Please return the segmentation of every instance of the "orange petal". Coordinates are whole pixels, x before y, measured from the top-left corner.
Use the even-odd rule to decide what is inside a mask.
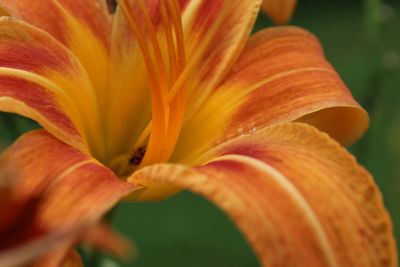
[[[83,243],[100,250],[105,251],[121,258],[127,258],[132,256],[132,247],[129,241],[113,232],[109,226],[102,223],[87,228],[77,241],[82,241]],[[81,258],[77,252],[71,249],[71,242],[64,242],[61,244],[56,244],[53,239],[53,243],[47,243],[47,248],[52,246],[52,249],[44,255],[37,258],[31,263],[33,267],[74,266],[83,266]],[[57,245],[55,249],[53,245]],[[77,243],[75,240],[74,244]]]
[[[83,233],[71,245],[72,242],[65,242],[38,258],[32,263],[34,267],[44,267],[63,266],[69,264],[82,264],[80,256],[70,248],[77,243],[82,243],[91,247],[105,252],[110,253],[114,256],[124,259],[132,258],[131,257],[133,253],[131,243],[123,237],[114,232],[113,231],[110,226],[103,223],[98,223],[98,224],[87,227]]]
[[[193,64],[191,74],[193,75],[187,85],[185,85],[187,90],[194,90],[194,94],[191,97],[188,104],[192,106],[188,112],[194,112],[202,103],[216,85],[220,83],[239,56],[245,45],[248,39],[252,29],[261,4],[260,0],[220,0],[218,1],[191,1],[187,4],[186,11],[183,15],[183,19],[187,24],[184,29],[187,33],[185,39],[185,45],[187,53],[188,65]]]
[[[0,7],[0,16],[5,16],[9,15],[4,9]]]
[[[45,131],[36,131],[24,135],[1,156],[4,168],[2,168],[0,174],[1,181],[9,193],[6,201],[2,202],[0,218],[2,222],[8,217],[8,223],[1,224],[0,233],[0,266],[8,266],[18,264],[31,260],[61,245],[62,247],[70,245],[80,236],[85,228],[90,227],[100,219],[104,213],[112,207],[121,197],[134,190],[133,186],[118,179],[111,171],[79,151],[66,145],[53,137]]]
[[[106,95],[108,59],[108,50],[110,46],[111,26],[111,17],[107,11],[106,1],[102,0],[81,1],[67,0],[51,0],[33,1],[27,0],[0,0],[0,5],[14,17],[23,20],[36,26],[46,31],[70,49],[76,55],[87,71],[92,81],[101,105],[104,107],[104,102],[107,98]]]
[[[68,45],[76,29],[72,28],[74,23],[79,23],[83,29],[87,29],[107,46],[109,43],[109,34],[111,27],[111,18],[107,13],[106,1],[95,0],[91,1],[51,0],[43,0],[39,2],[31,2],[27,0],[1,0],[0,5],[13,16],[24,20],[46,31],[66,45]]]
[[[62,247],[64,248],[54,250],[46,255],[37,260],[29,265],[31,267],[56,267],[54,266],[61,267],[82,267],[84,266],[82,260],[80,256],[76,251],[71,249],[68,247]]]
[[[82,267],[84,266],[81,258],[79,254],[75,251],[70,251],[70,252],[67,256],[62,263],[61,267]]]
[[[58,251],[54,251],[32,264],[32,267],[52,267],[56,266],[63,267],[83,267],[83,263],[81,257],[77,251],[70,249],[63,249]]]
[[[214,93],[194,118],[186,124],[181,139],[176,156],[177,160],[184,155],[195,154],[195,150],[207,149],[207,145],[218,143],[242,134],[259,130],[268,125],[296,120],[309,123],[326,132],[343,144],[351,144],[361,136],[368,126],[368,115],[358,104],[331,65],[326,61],[321,47],[316,37],[304,30],[296,27],[277,27],[264,30],[252,36],[243,53],[222,84]]]
[[[62,267],[67,266],[74,266],[79,267],[83,264],[79,254],[75,251],[70,248],[70,244],[69,246],[64,244],[54,249],[54,248],[49,252],[43,256],[39,257],[29,264],[30,267],[51,267],[58,266]]]
[[[277,24],[284,25],[282,24],[287,24],[290,20],[295,9],[297,2],[297,0],[263,0],[263,6],[262,4],[263,9],[270,18]]]
[[[81,149],[87,139],[96,143],[99,128],[96,100],[91,83],[85,71],[75,56],[60,43],[45,32],[27,24],[4,16],[0,21],[0,111],[15,112],[36,120],[50,132],[65,142]]]
[[[89,229],[88,230],[83,237],[83,243],[101,250],[112,254],[120,258],[130,258],[133,253],[133,246],[130,241],[125,238],[114,231],[111,226],[105,223],[100,223],[95,226]]]
[[[110,71],[109,75],[111,81],[109,85],[108,114],[104,118],[108,123],[112,123],[113,127],[109,127],[106,129],[108,139],[107,144],[113,144],[107,149],[111,155],[116,155],[125,153],[131,149],[135,140],[139,135],[150,119],[151,115],[150,95],[148,88],[148,81],[146,78],[146,70],[141,53],[133,34],[130,30],[121,12],[117,9],[113,22],[112,44],[110,54]]]
[[[324,134],[305,124],[288,123],[267,128],[259,133],[238,138],[216,149],[217,153],[220,157],[202,166],[190,168],[181,165],[161,164],[145,168],[139,171],[130,180],[146,186],[159,186],[172,185],[192,190],[208,198],[224,210],[233,220],[248,239],[263,266],[283,266],[358,267],[397,266],[396,246],[393,235],[391,222],[382,202],[382,197],[372,178],[366,170],[358,165],[352,156],[337,143]]]

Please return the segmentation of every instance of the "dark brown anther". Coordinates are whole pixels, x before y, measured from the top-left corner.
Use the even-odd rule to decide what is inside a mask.
[[[113,14],[115,14],[117,6],[117,0],[106,0],[107,7],[108,9],[108,13],[112,15]]]
[[[140,147],[132,154],[132,155],[129,160],[129,164],[134,165],[140,165],[140,164],[142,161],[146,152],[146,147],[144,146]]]

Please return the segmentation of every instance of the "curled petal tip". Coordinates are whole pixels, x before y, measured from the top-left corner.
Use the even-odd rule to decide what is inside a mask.
[[[109,253],[123,260],[130,260],[135,258],[136,251],[135,246],[132,242],[113,230],[109,224],[103,222],[93,227],[87,231],[83,238],[83,243],[93,247]]]
[[[297,0],[264,0],[263,3],[263,9],[264,11],[276,24],[281,25],[287,24],[290,20],[291,19],[297,3]]]

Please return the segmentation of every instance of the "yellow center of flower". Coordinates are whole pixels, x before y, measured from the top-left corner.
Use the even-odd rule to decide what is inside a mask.
[[[119,6],[127,21],[132,32],[136,38],[142,53],[146,68],[151,96],[152,119],[137,140],[129,155],[125,155],[116,159],[111,165],[118,172],[123,174],[146,165],[167,161],[170,157],[176,144],[183,122],[186,98],[184,84],[188,77],[183,71],[185,69],[186,63],[180,5],[177,0],[169,1],[160,1],[160,9],[163,31],[157,31],[155,26],[143,0],[135,0],[135,8],[129,5],[126,0],[119,0]],[[165,35],[167,55],[167,61],[164,60],[163,51],[157,37],[157,32],[161,32]]]

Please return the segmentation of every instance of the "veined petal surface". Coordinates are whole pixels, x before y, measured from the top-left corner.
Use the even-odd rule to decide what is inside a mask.
[[[325,58],[321,47],[316,37],[305,30],[295,27],[277,27],[264,30],[251,37],[244,51],[224,81],[217,89],[193,119],[186,124],[182,132],[175,157],[175,161],[182,162],[181,155],[188,157],[191,153],[193,158],[182,161],[192,162],[195,157],[196,150],[207,150],[207,146],[214,145],[243,134],[256,131],[268,125],[291,121],[299,121],[308,123],[324,131],[343,144],[350,144],[359,138],[368,126],[368,115],[353,98],[350,92],[332,67]]]
[[[98,110],[95,97],[91,83],[86,72],[75,56],[60,43],[44,31],[20,21],[3,16],[0,20],[0,111],[14,112],[33,119],[40,123],[47,130],[65,142],[82,150],[87,150],[87,141],[96,142],[99,128],[98,115]]]
[[[188,65],[195,61],[199,57],[199,61],[194,66],[193,79],[186,85],[188,90],[194,90],[190,100],[189,105],[195,105],[190,108],[189,112],[195,112],[211,92],[222,80],[240,55],[249,37],[260,7],[261,1],[253,0],[238,1],[234,0],[227,1],[223,0],[211,1],[204,0],[202,1],[189,1],[183,17],[186,26],[184,29],[186,33],[185,43],[188,61]]]
[[[40,28],[47,32],[67,47],[75,54],[87,71],[93,83],[100,104],[103,109],[107,98],[106,93],[108,74],[108,51],[110,46],[111,26],[111,17],[107,12],[106,1],[100,0],[81,1],[69,0],[43,0],[39,1],[23,0],[0,0],[0,5],[14,17],[23,20]]]
[[[121,181],[108,169],[85,154],[61,142],[43,130],[26,134],[14,143],[1,157],[4,167],[0,169],[1,187],[8,194],[2,194],[3,199],[0,208],[0,266],[14,266],[26,262],[54,249],[63,251],[83,234],[82,230],[97,223],[107,210],[111,208],[119,199],[135,189],[133,185]]]
[[[358,165],[353,157],[337,143],[325,134],[306,124],[289,123],[270,127],[256,134],[240,137],[218,147],[212,152],[219,157],[202,166],[191,168],[181,165],[163,164],[151,166],[138,171],[130,180],[148,187],[159,187],[174,186],[189,189],[206,197],[223,209],[233,220],[248,239],[263,266],[270,267],[302,267],[306,266],[319,267],[397,267],[396,247],[390,220],[382,202],[382,196],[367,171]]]

